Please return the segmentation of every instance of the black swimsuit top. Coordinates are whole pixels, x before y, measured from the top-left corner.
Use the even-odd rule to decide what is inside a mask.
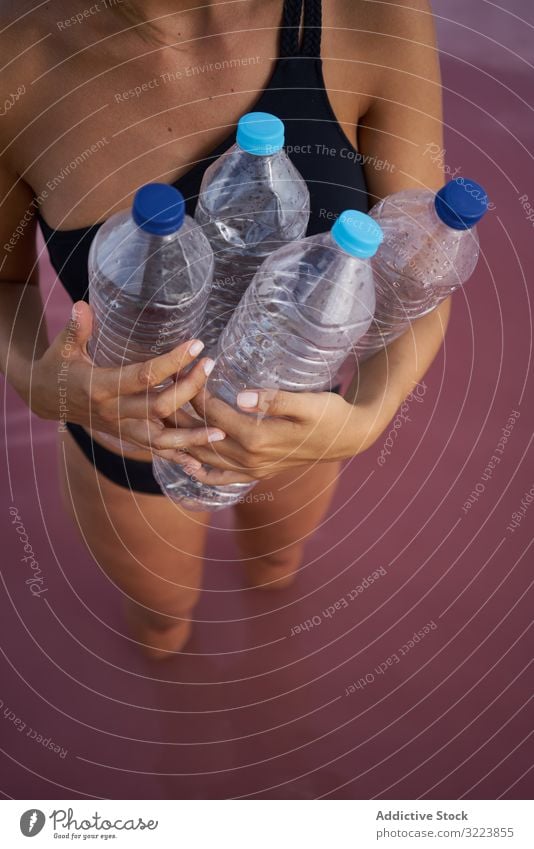
[[[285,0],[280,35],[280,54],[269,83],[249,111],[264,111],[278,116],[285,124],[286,151],[306,182],[310,193],[311,213],[307,235],[327,231],[339,213],[348,208],[368,212],[368,200],[361,155],[357,152],[342,130],[332,109],[325,88],[320,55],[321,35],[321,0]],[[38,219],[48,250],[51,262],[61,282],[74,301],[88,298],[88,256],[91,243],[101,223],[89,227],[66,230],[52,229],[38,212]],[[187,213],[193,216],[203,174],[212,161],[229,148],[236,141],[234,131],[207,157],[196,164],[173,184],[185,195]],[[303,1],[304,5],[303,36],[300,46],[298,38]]]

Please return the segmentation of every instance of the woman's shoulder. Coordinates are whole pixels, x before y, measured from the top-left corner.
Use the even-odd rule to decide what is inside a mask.
[[[0,54],[2,58],[1,89],[4,94],[8,88],[31,84],[50,60],[50,47],[55,41],[53,24],[56,16],[51,13],[51,4],[38,4],[25,0],[0,0]]]
[[[439,76],[433,14],[428,0],[350,0],[331,0],[323,3],[323,28],[322,53],[328,86],[332,99],[337,99],[339,113],[348,121],[355,113],[359,119],[373,107],[383,108],[388,99],[404,98],[408,82],[417,80],[420,89],[425,79],[437,81]],[[353,93],[354,104],[349,104],[347,94],[343,97],[335,95],[335,90]]]
[[[19,135],[52,104],[60,99],[72,74],[73,63],[72,56],[76,56],[83,45],[78,39],[61,32],[61,26],[67,18],[63,17],[73,10],[61,0],[53,3],[38,3],[25,0],[0,0],[0,55],[2,59],[2,71],[0,77],[0,104],[4,118],[0,130],[0,142],[7,144]]]
[[[353,0],[349,4],[343,0],[334,0],[334,3],[323,3],[323,16],[326,29],[332,27],[336,32],[336,38],[341,37],[342,43],[354,45],[357,41],[359,46],[374,51],[405,53],[407,48],[415,51],[418,45],[435,44],[434,17],[429,0],[382,0],[375,2],[368,0]]]
[[[52,3],[37,3],[33,0],[0,0],[0,54],[2,58],[2,89],[8,79],[11,84],[15,78],[32,83],[39,75],[65,59],[80,48],[91,37],[90,26],[79,28],[73,26],[77,15],[84,20],[83,13],[75,10],[80,7],[80,3],[70,4],[60,0],[56,0]]]
[[[417,20],[423,21],[425,16],[429,17],[433,16],[430,0],[354,0],[350,3],[343,2],[343,0],[334,0],[338,8],[336,13],[354,24],[357,20],[371,23],[387,25],[394,27],[403,27],[409,22],[413,22]],[[331,5],[323,2],[323,10]]]

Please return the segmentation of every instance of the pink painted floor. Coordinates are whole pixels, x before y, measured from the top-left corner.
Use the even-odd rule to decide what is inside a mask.
[[[517,528],[508,528],[534,481],[532,457],[532,330],[529,294],[534,256],[534,222],[528,220],[519,198],[527,193],[534,207],[532,168],[532,55],[534,11],[528,0],[507,2],[508,14],[481,0],[441,0],[434,5],[439,21],[447,127],[447,162],[484,183],[496,207],[480,227],[483,255],[476,274],[463,293],[457,293],[445,348],[426,377],[421,402],[413,401],[384,466],[377,463],[383,441],[346,467],[331,513],[308,547],[304,567],[295,588],[272,596],[244,589],[231,538],[231,514],[217,514],[210,541],[205,590],[197,612],[199,622],[187,654],[157,666],[143,659],[124,635],[118,597],[82,545],[60,506],[55,460],[55,425],[35,420],[7,389],[6,455],[9,469],[2,475],[2,550],[0,693],[1,791],[13,798],[318,798],[528,798],[532,796],[532,644],[532,533],[534,506],[528,506]],[[27,571],[8,510],[14,504],[19,511],[49,591],[34,599],[24,582]],[[66,321],[68,302],[44,261],[42,271],[52,333]],[[322,614],[377,569],[380,577],[332,615]],[[517,413],[500,462],[484,480],[484,472],[513,413]],[[320,624],[291,637],[293,627],[314,617]],[[462,507],[478,484],[479,495],[467,512]],[[402,649],[420,629],[424,635]]]

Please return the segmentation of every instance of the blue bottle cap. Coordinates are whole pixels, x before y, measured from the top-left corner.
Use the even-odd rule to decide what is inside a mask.
[[[457,177],[444,185],[437,193],[435,199],[435,209],[440,219],[449,227],[460,230],[471,228],[476,225],[486,212],[488,207],[488,199],[485,191],[477,182],[461,177]]]
[[[284,123],[274,115],[263,112],[252,112],[244,115],[238,122],[236,140],[239,147],[246,152],[259,156],[274,154],[284,146]]]
[[[361,258],[367,258],[374,255],[383,239],[383,232],[377,222],[368,215],[356,210],[346,210],[341,213],[331,229],[331,235],[338,246],[353,256]]]
[[[132,210],[132,216],[135,223],[146,232],[158,235],[168,235],[178,230],[182,226],[185,215],[185,203],[181,192],[173,186],[162,183],[149,183],[141,187],[135,194]]]

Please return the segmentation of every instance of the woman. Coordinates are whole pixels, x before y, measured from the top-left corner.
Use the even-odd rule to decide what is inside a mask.
[[[450,311],[448,302],[415,323],[409,332],[367,362],[344,395],[278,392],[273,399],[251,387],[239,400],[244,410],[264,409],[270,417],[259,425],[201,392],[212,362],[202,357],[186,377],[179,372],[196,357],[195,340],[144,365],[119,370],[92,368],[85,350],[92,320],[87,298],[87,252],[100,222],[129,204],[139,185],[156,180],[174,183],[183,191],[192,214],[204,168],[232,143],[237,119],[252,108],[273,112],[285,121],[287,150],[309,185],[312,207],[309,234],[326,230],[343,208],[368,209],[378,198],[408,187],[438,188],[444,179],[439,162],[426,152],[442,149],[439,69],[430,9],[426,0],[392,2],[321,0],[208,0],[193,10],[187,0],[101,1],[90,7],[67,0],[21,9],[20,3],[4,2],[0,40],[4,61],[4,98],[18,91],[2,120],[1,313],[2,364],[8,379],[38,417],[59,419],[57,373],[65,374],[67,430],[60,428],[60,459],[65,497],[96,560],[123,593],[132,634],[149,657],[165,657],[181,649],[188,638],[201,583],[202,560],[209,514],[187,513],[160,495],[151,473],[151,452],[175,459],[193,471],[204,461],[215,467],[211,483],[259,478],[255,498],[234,508],[237,540],[252,586],[275,588],[289,584],[298,568],[304,543],[328,509],[342,462],[372,445],[429,366],[440,347]],[[36,270],[35,229],[40,224],[53,265],[75,303],[74,318],[52,344],[47,342]],[[140,447],[122,456],[103,446],[92,429],[118,435]],[[190,399],[206,417],[207,427],[194,427],[179,409]],[[176,387],[156,397],[151,389],[162,378],[178,373]]]

